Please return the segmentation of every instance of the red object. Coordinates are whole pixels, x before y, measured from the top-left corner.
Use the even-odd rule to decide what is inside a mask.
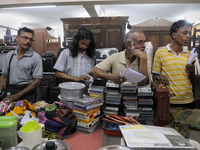
[[[105,133],[105,134],[114,136],[118,136],[122,137],[123,136],[121,132],[122,131],[109,130],[104,129]]]
[[[154,93],[154,97],[156,101],[157,105],[157,108],[156,113],[154,119],[154,125],[159,126],[164,126],[170,124],[170,89],[167,87],[156,81],[154,82],[152,82],[151,87],[152,85],[152,90]]]

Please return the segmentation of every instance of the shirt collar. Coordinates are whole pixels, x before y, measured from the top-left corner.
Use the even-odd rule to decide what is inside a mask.
[[[32,56],[33,55],[33,51],[30,47],[29,51],[28,49],[24,55],[25,56]],[[16,55],[18,51],[18,46],[15,51],[12,53]]]
[[[182,50],[183,49],[181,53],[184,52],[186,53],[188,48],[186,47],[188,46],[182,46]],[[171,44],[166,45],[167,50],[173,52],[171,49],[171,47],[169,47],[173,44],[169,43]]]
[[[119,53],[121,53],[119,58],[119,62],[123,64],[126,64],[126,59],[125,54],[126,50],[122,52]],[[138,58],[137,58],[130,64],[132,65],[133,64],[137,65],[138,63]]]

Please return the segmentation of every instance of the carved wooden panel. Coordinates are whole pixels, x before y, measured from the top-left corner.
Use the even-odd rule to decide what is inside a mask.
[[[106,40],[107,38],[106,43],[106,47],[112,48],[113,47],[117,48],[120,52],[123,43],[123,39],[121,38],[122,36],[122,30],[120,28],[112,29],[114,28],[109,28],[107,29],[106,30]]]
[[[159,46],[159,44],[160,34],[158,33],[150,33],[152,34],[148,34],[148,41],[152,41],[151,42],[153,46],[153,55],[154,55],[156,51]]]

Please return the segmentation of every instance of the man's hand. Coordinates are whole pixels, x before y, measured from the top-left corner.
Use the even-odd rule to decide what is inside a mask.
[[[3,101],[8,101],[8,104],[11,104],[9,103],[14,102],[18,100],[18,98],[17,94],[12,94],[14,95],[10,95],[4,98]]]
[[[145,53],[143,53],[145,52],[140,49],[134,49],[132,53],[131,52],[131,57],[135,57],[134,56],[138,58],[146,58],[147,57]]]
[[[186,68],[186,72],[189,73],[195,70],[195,65],[193,64],[187,64],[185,68]]]
[[[80,77],[76,77],[75,81],[78,82],[86,82],[87,80],[91,80],[89,79],[91,78],[86,75],[81,75]]]
[[[121,75],[118,75],[112,74],[112,79],[111,80],[115,82],[113,83],[120,84],[126,81],[125,77]]]
[[[160,82],[164,85],[169,86],[169,81],[167,77],[163,75],[159,75],[157,78],[159,82]]]
[[[153,79],[159,80],[157,81],[160,82],[164,85],[169,86],[169,81],[167,77],[163,75],[155,74],[153,74]]]

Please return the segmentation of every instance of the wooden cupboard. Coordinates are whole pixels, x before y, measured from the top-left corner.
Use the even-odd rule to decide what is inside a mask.
[[[96,48],[109,48],[114,47],[118,49],[119,50],[123,49],[121,48],[124,40],[126,24],[128,17],[93,17],[91,18],[61,18],[61,19],[63,23],[64,35],[64,39],[71,37],[77,32],[79,28],[84,27],[90,29],[93,34],[96,44]]]
[[[57,54],[60,47],[60,37],[56,38],[52,36],[48,33],[47,29],[33,29],[34,31],[34,40],[35,40],[32,45],[32,49],[36,52],[41,55],[47,52],[51,52],[54,53],[54,57],[57,58]]]

